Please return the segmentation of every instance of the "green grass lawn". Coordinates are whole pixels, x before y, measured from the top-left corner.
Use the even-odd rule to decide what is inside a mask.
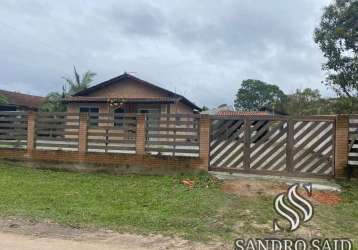
[[[85,227],[104,227],[119,231],[146,233],[160,233],[168,235],[177,235],[190,239],[204,241],[211,239],[231,241],[239,237],[263,237],[272,235],[272,218],[277,217],[272,207],[273,197],[261,195],[253,197],[243,197],[232,194],[225,193],[220,190],[220,183],[206,174],[167,176],[115,176],[104,174],[88,174],[29,169],[18,163],[0,162],[0,216],[18,216],[39,220],[49,219],[59,223]],[[345,189],[342,195],[343,202],[335,207],[320,205],[316,208],[316,214],[313,220],[305,226],[301,232],[313,231],[324,237],[345,237],[356,239],[358,234],[358,183],[343,182]],[[196,184],[194,188],[189,188],[180,183],[183,178],[195,179]]]

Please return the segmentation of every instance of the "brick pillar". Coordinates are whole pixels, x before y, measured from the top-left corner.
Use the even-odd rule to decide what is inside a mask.
[[[337,115],[336,118],[336,125],[335,146],[335,176],[338,177],[345,177],[346,175],[346,169],[348,162],[348,158],[349,128],[349,116],[347,115]]]
[[[146,135],[145,130],[145,114],[138,114],[137,117],[136,137],[136,154],[139,155],[144,155],[145,153],[145,139]]]
[[[79,143],[79,152],[80,156],[84,156],[86,154],[87,150],[87,138],[88,120],[88,114],[86,113],[80,113],[79,130],[79,139],[78,137]]]
[[[199,152],[199,156],[203,163],[202,164],[201,169],[208,171],[209,165],[210,144],[210,127],[211,123],[209,115],[201,115],[200,118],[200,129],[199,148],[200,146]]]
[[[28,112],[27,131],[27,153],[30,154],[35,150],[35,137],[36,133],[35,129],[36,119],[36,113],[32,111]]]

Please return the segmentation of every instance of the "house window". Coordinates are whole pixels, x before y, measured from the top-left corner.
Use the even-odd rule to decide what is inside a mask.
[[[96,127],[98,126],[99,112],[99,108],[97,107],[80,107],[80,113],[88,113],[89,119],[90,121],[89,125],[92,126]]]
[[[138,113],[161,113],[161,110],[159,109],[138,109]]]
[[[147,121],[147,125],[156,127],[160,125],[160,117],[158,116],[146,116]],[[138,113],[151,114],[160,114],[161,112],[161,110],[159,109],[138,109]]]
[[[123,127],[124,123],[123,124],[124,117],[120,115],[124,113],[124,109],[123,108],[119,108],[114,111],[114,126],[117,127]]]

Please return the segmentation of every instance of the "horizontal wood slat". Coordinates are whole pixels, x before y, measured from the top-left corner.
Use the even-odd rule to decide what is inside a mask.
[[[170,154],[174,156],[177,154],[181,154],[183,156],[198,156],[199,150],[199,125],[198,120],[199,116],[190,114],[146,114],[145,120],[146,124],[145,128],[146,138],[146,143],[145,148],[147,153],[157,154],[161,153],[166,154]]]
[[[66,149],[78,150],[79,119],[80,116],[79,113],[53,112],[49,113],[45,112],[39,112],[36,117],[35,132],[36,130],[36,140],[35,144],[36,148],[45,148],[49,150],[68,150]]]
[[[23,148],[27,148],[27,128],[28,124],[27,123],[28,115],[26,112],[18,111],[0,111],[0,148],[16,148],[18,147]]]

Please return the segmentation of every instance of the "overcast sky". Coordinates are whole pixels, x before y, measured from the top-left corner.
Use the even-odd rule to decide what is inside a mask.
[[[97,73],[94,84],[119,75],[126,71],[160,86],[184,95],[199,105],[215,106],[224,103],[232,104],[236,93],[242,80],[250,78],[261,80],[279,85],[286,93],[291,93],[297,88],[311,87],[320,89],[323,95],[333,95],[332,91],[320,82],[325,78],[320,66],[324,60],[320,51],[313,41],[313,30],[319,22],[323,7],[328,4],[328,0],[216,0],[188,1],[184,0],[142,1],[78,1],[71,0],[51,1],[34,1],[0,0],[0,88],[45,96],[49,91],[60,91],[63,83],[62,76],[71,76],[73,64],[82,72],[89,70]]]

